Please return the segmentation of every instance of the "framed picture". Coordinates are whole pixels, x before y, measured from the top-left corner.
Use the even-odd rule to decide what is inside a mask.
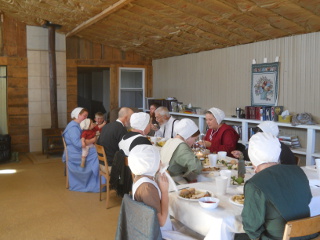
[[[278,98],[278,90],[279,62],[274,62],[274,63],[252,64],[252,72],[251,95],[251,106],[276,106]]]

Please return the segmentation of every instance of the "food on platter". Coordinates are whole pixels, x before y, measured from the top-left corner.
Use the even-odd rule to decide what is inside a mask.
[[[189,200],[195,199],[193,200],[199,199],[203,197],[211,197],[212,195],[211,193],[205,190],[197,190],[194,188],[188,188],[186,189],[182,189],[179,194],[179,197],[186,199],[191,199]]]
[[[161,147],[163,147],[165,145],[166,141],[160,141],[156,143],[158,144],[157,145]]]
[[[204,172],[218,171],[221,169],[218,167],[206,167],[201,170]]]
[[[231,200],[236,203],[242,205],[244,204],[244,195],[242,194],[240,195],[236,195],[232,196]]]

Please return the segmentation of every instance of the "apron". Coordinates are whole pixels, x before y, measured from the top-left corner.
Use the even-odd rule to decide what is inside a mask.
[[[136,134],[138,135],[135,135],[125,140],[122,139],[119,143],[118,146],[119,144],[119,148],[123,150],[126,156],[130,155],[129,154],[129,149],[132,143],[137,137],[141,137],[142,135],[140,134]]]

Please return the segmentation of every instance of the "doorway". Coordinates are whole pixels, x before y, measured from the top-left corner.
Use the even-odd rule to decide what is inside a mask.
[[[78,94],[77,98],[78,106],[88,109],[89,115],[87,116],[93,120],[96,112],[102,112],[106,116],[110,109],[110,76],[110,68],[82,67],[78,67],[77,73],[78,79],[77,77]]]

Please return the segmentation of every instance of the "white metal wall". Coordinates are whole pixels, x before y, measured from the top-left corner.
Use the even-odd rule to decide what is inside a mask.
[[[243,107],[251,104],[250,90],[251,84],[251,69],[252,59],[256,59],[257,63],[262,63],[265,56],[269,62],[273,62],[276,56],[280,56],[279,96],[278,101],[278,105],[282,105],[287,109],[294,114],[304,112],[310,112],[320,124],[320,43],[320,32],[313,33],[248,44],[222,49],[209,51],[157,60],[153,60],[153,97],[160,98],[173,96],[186,104],[190,103],[194,106],[198,106],[207,109],[213,106],[223,109],[227,115],[235,114],[235,107]]]

